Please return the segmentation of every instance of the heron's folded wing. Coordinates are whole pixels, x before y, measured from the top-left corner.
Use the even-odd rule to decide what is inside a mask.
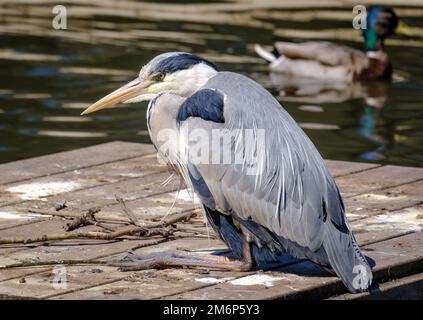
[[[322,243],[322,226],[329,218],[338,226],[346,225],[342,201],[333,179],[328,172],[319,154],[311,142],[295,122],[270,94],[256,83],[242,76],[231,73],[221,73],[205,86],[224,93],[224,123],[218,123],[197,117],[186,118],[181,128],[188,131],[200,128],[206,132],[209,138],[209,161],[204,163],[192,161],[196,170],[195,174],[203,179],[214,200],[214,204],[219,211],[226,212],[234,211],[240,218],[250,219],[264,226],[276,234],[313,250],[318,249]],[[225,159],[220,156],[215,156],[217,152],[223,154],[229,150],[232,162],[216,161]],[[218,134],[232,138],[224,142],[212,143]]]

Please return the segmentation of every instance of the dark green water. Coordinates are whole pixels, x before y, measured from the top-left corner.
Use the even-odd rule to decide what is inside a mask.
[[[0,162],[7,162],[116,140],[149,142],[145,121],[146,102],[129,107],[106,110],[88,117],[79,117],[80,112],[91,103],[136,76],[141,66],[157,54],[168,51],[188,51],[208,57],[223,69],[242,73],[256,79],[277,96],[282,85],[288,95],[300,88],[314,92],[301,98],[283,97],[278,98],[291,115],[301,124],[325,158],[356,161],[364,161],[416,166],[423,166],[423,36],[417,35],[412,39],[396,36],[387,49],[400,77],[393,82],[333,89],[313,84],[281,83],[287,81],[269,73],[266,64],[257,58],[252,48],[253,43],[269,45],[275,39],[294,40],[280,36],[279,30],[294,29],[314,32],[320,30],[352,29],[349,19],[330,19],[330,12],[350,12],[352,8],[284,8],[280,6],[261,8],[242,7],[242,2],[234,5],[234,11],[224,2],[222,7],[202,7],[198,5],[142,5],[134,1],[123,2],[101,1],[104,5],[83,5],[78,2],[69,1],[68,30],[56,31],[51,28],[51,4],[16,4],[12,1],[1,2],[0,11]],[[423,7],[414,12],[405,8],[397,8],[406,13],[405,22],[421,31],[423,27],[422,15]],[[302,21],[281,19],[288,13],[307,13],[317,11],[327,12],[325,16]],[[360,48],[359,41],[328,40]]]

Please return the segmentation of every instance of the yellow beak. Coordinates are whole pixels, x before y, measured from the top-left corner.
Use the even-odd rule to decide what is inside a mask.
[[[83,111],[80,115],[83,115],[97,111],[108,107],[112,107],[119,103],[123,103],[144,93],[147,88],[151,85],[152,81],[145,79],[138,78],[125,85],[109,94],[93,104]]]
[[[416,34],[414,30],[409,26],[407,24],[400,20],[398,26],[395,31],[395,33],[400,34],[406,35],[409,36],[415,36]]]

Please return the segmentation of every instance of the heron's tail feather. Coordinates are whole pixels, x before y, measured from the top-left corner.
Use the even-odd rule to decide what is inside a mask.
[[[280,55],[276,49],[275,48],[272,52],[268,51],[258,44],[255,44],[254,48],[255,48],[256,53],[262,58],[270,63],[276,60]]]
[[[361,252],[355,239],[348,226],[340,228],[336,226],[333,222],[329,221],[326,225],[326,227],[323,244],[325,250],[330,264],[334,271],[341,279],[350,292],[354,293],[368,290],[372,282],[372,271],[367,261]]]

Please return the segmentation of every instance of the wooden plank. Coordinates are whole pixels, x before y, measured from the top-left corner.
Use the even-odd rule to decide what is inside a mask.
[[[379,299],[388,300],[423,300],[423,273],[417,274],[397,279],[384,283],[380,284],[377,289],[368,292],[357,294],[346,294],[329,298],[329,300],[381,300]]]
[[[180,278],[184,280],[177,282],[171,281],[165,285],[166,290],[156,289],[161,287],[164,281],[168,281],[168,279],[163,280],[159,274],[155,276],[155,280],[151,283],[130,283],[126,280],[122,280],[117,282],[76,292],[59,298],[67,299],[77,299],[78,297],[84,299],[107,299],[111,298],[134,299],[152,299],[174,295],[178,293],[182,293],[191,290],[203,288],[207,288],[212,283],[228,281],[232,281],[254,273],[231,273],[215,271],[204,276],[196,270],[190,270],[185,273],[181,271]],[[393,237],[405,233],[402,229],[395,229],[385,230],[381,229],[376,232],[363,232],[359,234],[358,240],[363,244]],[[140,249],[139,252],[142,253],[164,250],[159,246]],[[291,264],[297,260],[293,258],[288,258],[284,264]],[[372,219],[367,219],[359,222],[366,222],[372,225]],[[189,249],[184,247],[187,243],[181,244],[182,248]],[[110,292],[114,292],[113,297],[110,297]],[[186,286],[181,286],[182,282]],[[122,254],[117,256],[121,258]],[[260,281],[260,273],[258,277]],[[319,268],[316,269],[321,272]]]
[[[352,230],[360,246],[365,246],[376,243],[399,237],[413,233],[418,232],[423,230],[423,206],[416,207],[413,207],[378,215],[373,215],[367,218],[355,221],[351,223]]]
[[[100,286],[111,281],[118,281],[128,277],[136,279],[139,272],[131,273],[118,272],[116,267],[89,265],[91,266],[65,266],[68,286],[57,291],[51,284],[53,276],[52,271],[55,268],[50,267],[48,272],[41,272],[34,274],[24,275],[27,283],[21,284],[17,278],[1,282],[0,289],[0,295],[7,296],[17,296],[43,298],[56,296],[67,293],[71,293],[78,289],[95,287]],[[96,254],[101,260],[107,260],[121,258],[126,255],[126,251],[131,247],[143,242],[141,241],[126,241],[113,243],[106,245],[99,245],[95,248],[89,245],[70,247],[61,247],[47,248],[48,251],[40,251],[38,257],[40,261],[46,260],[51,260],[72,259],[76,258],[81,259],[94,258]],[[137,252],[153,252],[167,249],[183,247],[191,250],[208,252],[226,248],[221,242],[216,240],[198,239],[181,239],[147,247],[137,250]],[[28,256],[28,252],[20,252],[19,260]],[[160,277],[165,278],[170,271],[166,269]],[[174,282],[176,288],[181,288],[181,283]],[[99,269],[104,272],[90,272],[94,269]],[[162,287],[160,292],[166,291],[166,287]],[[34,251],[29,257],[34,257]],[[9,272],[9,270],[4,270],[4,272]],[[198,285],[203,285],[199,281]],[[179,275],[178,280],[182,279]],[[156,273],[156,271],[148,271],[151,272]],[[103,295],[107,296],[107,292]]]
[[[75,260],[81,260],[94,259],[121,253],[131,249],[135,246],[143,244],[149,244],[151,239],[147,240],[134,240],[111,242],[85,241],[89,244],[83,244],[85,240],[78,240],[62,242],[60,245],[57,241],[55,245],[43,246],[39,246],[22,250],[2,254],[1,265],[8,265],[25,262],[26,261],[52,261]],[[8,270],[1,270],[0,272],[8,272]]]
[[[129,274],[127,279],[123,279],[118,282],[105,285],[96,285],[91,284],[88,289],[75,292],[59,296],[54,296],[54,299],[152,299],[185,291],[191,289],[199,288],[208,285],[202,281],[206,276],[215,279],[222,279],[237,274],[242,275],[242,273],[226,272],[217,272],[195,269],[168,269],[166,270],[150,270],[148,277],[139,277]],[[182,248],[201,253],[207,254],[226,249],[225,245],[220,240],[196,239],[182,239],[163,243],[159,245],[146,247],[136,250],[135,253],[149,253],[171,249]],[[107,259],[119,259],[126,255],[126,252],[112,257],[107,257]],[[117,272],[118,276],[124,275],[129,273]]]
[[[54,195],[43,197],[38,200],[33,200],[29,203],[25,203],[25,207],[32,208],[36,208],[49,210],[60,204],[66,203],[69,208],[76,208],[80,211],[89,209],[95,207],[104,207],[109,205],[116,204],[115,194],[121,197],[126,201],[146,198],[152,196],[175,191],[180,185],[171,183],[164,185],[161,184],[169,177],[169,172],[150,172],[150,174],[137,178],[132,178],[127,180],[119,181],[115,183],[99,185],[91,188],[59,193]],[[23,203],[20,207],[24,207]]]
[[[372,191],[378,191],[392,187],[414,182],[418,181],[423,179],[423,168],[407,167],[394,166],[388,165],[390,166],[383,166],[361,172],[339,177],[336,181],[344,197],[350,197],[371,192]]]
[[[239,273],[183,269],[133,273],[129,274],[118,272],[116,268],[102,266],[97,273],[107,273],[107,277],[85,276],[98,266],[84,265],[67,267],[69,281],[67,289],[57,291],[52,286],[52,267],[0,270],[0,296],[10,296],[64,299],[87,298],[115,299],[140,298],[144,299],[197,297],[202,298],[260,298],[322,298],[345,292],[345,288],[336,277],[329,276],[314,264],[290,258],[284,262],[283,267],[267,266],[264,272]],[[157,163],[155,152],[150,146],[146,146],[152,154],[145,156],[132,150],[133,155],[126,158],[82,165],[78,168],[76,161],[67,162],[66,156],[61,158],[65,166],[51,174],[38,168],[39,157],[34,165],[39,174],[0,187],[0,212],[16,213],[13,203],[30,208],[52,209],[55,205],[66,202],[70,209],[80,211],[94,207],[101,207],[101,212],[97,216],[111,215],[122,218],[123,214],[115,199],[116,194],[124,198],[128,207],[141,219],[158,219],[169,212],[179,212],[198,208],[198,204],[189,199],[187,191],[183,189],[175,203],[176,191],[180,186],[175,176],[164,187],[161,183],[170,176],[165,167]],[[349,220],[360,244],[365,245],[366,253],[377,262],[375,277],[385,282],[392,278],[405,276],[422,265],[421,238],[415,238],[423,228],[421,191],[423,186],[423,169],[332,161],[326,161],[345,196]],[[108,259],[125,256],[127,250],[139,244],[147,244],[152,240],[135,240],[115,242],[79,240],[52,242],[48,246],[26,247],[0,247],[0,264],[8,264],[36,259],[43,261],[75,259]],[[0,220],[0,238],[7,237],[63,233],[61,227],[65,222],[57,219],[39,221],[34,216],[33,221],[16,219]],[[224,249],[223,243],[217,240],[197,238],[171,241],[136,250],[141,253],[165,250],[171,248],[181,248],[208,253]],[[38,186],[50,183],[65,183],[76,182],[79,186],[68,189],[52,188],[52,192],[25,199],[17,192],[5,192],[5,189],[31,184]],[[184,225],[207,232],[203,217],[199,215]],[[97,152],[93,146],[90,157],[109,151],[120,154],[120,142]],[[136,150],[136,144],[128,149]]]
[[[54,154],[30,159],[17,161],[0,165],[0,185],[31,179],[38,177],[60,173],[87,167],[139,156],[155,152],[151,145],[116,141],[108,143],[80,149],[69,151]]]
[[[377,215],[364,219],[356,221],[352,223],[352,228],[355,235],[360,244],[381,241],[381,239],[387,239],[423,230],[423,207],[421,204],[420,206],[412,207],[401,210],[391,212]]]
[[[114,254],[123,250],[127,250],[138,244],[145,243],[149,244],[150,240],[112,241],[104,241],[85,239],[73,239],[64,241],[51,241],[43,243],[31,244],[25,245],[21,244],[15,245],[2,245],[0,248],[0,265],[6,266],[12,264],[30,261],[55,261],[79,259],[90,259],[109,254]],[[50,220],[30,225],[8,229],[1,234],[0,238],[10,238],[21,237],[26,238],[41,237],[48,234],[62,234],[66,232],[61,228],[65,223],[57,220],[53,221]],[[80,231],[105,231],[97,226],[86,226],[77,230]],[[4,274],[9,270],[0,270]]]
[[[0,239],[10,238],[14,238],[18,237],[29,238],[40,237],[47,234],[61,234],[66,232],[63,229],[65,222],[58,219],[46,219],[41,221],[23,225],[14,226],[10,228],[6,229],[0,231]],[[0,265],[4,265],[7,264],[7,257],[11,256],[16,252],[33,248],[34,244],[27,245],[21,244],[11,244],[9,245],[4,245],[0,246]],[[99,230],[97,227],[93,230]],[[36,245],[42,245],[40,242]]]
[[[100,266],[83,267],[77,266],[56,266],[46,271],[34,274],[28,274],[22,277],[1,282],[0,291],[0,296],[43,298],[52,295],[74,290],[86,286],[89,282],[102,283],[106,283],[124,278],[126,275],[121,273],[111,272],[112,267]],[[20,280],[24,278],[24,283]]]
[[[8,210],[9,211],[0,210],[0,231],[6,229],[11,228],[17,226],[30,224],[45,220],[48,219],[44,216],[40,216],[34,217],[33,215],[26,213],[21,213],[11,209],[10,211]]]
[[[361,220],[360,222],[362,222]],[[385,236],[384,234],[383,236]],[[32,256],[32,255],[31,254],[31,256]],[[123,295],[123,292],[122,293]]]
[[[147,155],[117,162],[113,162],[101,165],[66,172],[49,176],[31,179],[26,181],[9,184],[0,188],[0,207],[24,202],[30,200],[39,200],[44,201],[46,198],[63,193],[95,187],[144,176],[154,173],[169,170],[164,166],[157,163],[156,155]]]
[[[375,168],[382,166],[378,164],[363,163],[333,160],[325,160],[325,162],[329,170],[334,177],[338,177],[360,172],[366,171]]]
[[[347,211],[347,214],[349,221],[353,221],[374,215],[383,213],[387,213],[391,211],[409,207],[417,206],[423,202],[422,192],[423,188],[423,181],[418,181],[378,191],[373,191],[349,198],[344,199]]]
[[[347,291],[339,279],[328,274],[316,265],[309,262],[304,262],[262,273],[255,277],[250,276],[239,279],[235,282],[227,281],[226,282],[177,295],[166,297],[170,299],[213,299],[222,300],[245,299],[274,299],[323,298],[332,296]],[[398,277],[414,271],[421,271],[423,267],[423,248],[421,244],[423,240],[423,231],[363,247],[364,253],[377,262],[373,270],[375,281]]]
[[[29,224],[6,229],[0,231],[0,238],[26,237],[30,238],[32,237],[41,236],[47,234],[56,234],[64,232],[63,227],[66,223],[64,221],[57,219],[50,219],[31,224]]]
[[[183,282],[187,284],[187,286],[181,286],[181,283],[175,283],[171,290],[166,292],[158,291],[151,295],[143,296],[143,298],[155,298],[160,296],[160,294],[165,295],[174,294],[178,293],[177,290],[185,290],[203,287],[205,282],[198,281],[198,273],[196,278],[190,278],[189,274]],[[390,230],[379,229],[378,232],[363,232],[358,235],[358,240],[362,243],[368,240],[375,241],[388,237],[396,236],[404,231],[401,229],[390,228]],[[144,253],[148,252],[165,250],[167,248],[171,248],[180,247],[186,249],[193,248],[198,249],[198,245],[192,246],[192,241],[182,241],[178,242],[173,242],[164,246],[156,246],[139,249],[139,252]],[[126,280],[121,280],[117,286],[119,287],[116,294],[121,297],[134,297],[144,290],[138,290],[135,285],[130,285],[128,291],[120,289],[120,286],[126,287]],[[92,294],[95,297],[107,298],[108,296],[107,290],[112,290],[114,288],[114,284],[108,284],[103,288],[95,289],[91,289],[85,298],[89,298]],[[208,281],[219,281],[219,279],[231,277],[233,279],[238,278],[244,274],[223,274],[218,272],[208,276],[210,280]],[[360,223],[367,225],[370,229],[372,231],[372,222],[375,218],[361,220]],[[49,254],[46,256],[39,256],[39,259],[51,259],[51,255]],[[121,258],[126,253],[119,253],[117,257]],[[207,246],[203,248],[209,248],[211,251],[208,241]],[[76,296],[80,293],[75,293],[71,296]],[[22,259],[22,252],[17,255],[21,257]],[[9,231],[13,234],[15,233],[11,230]],[[156,285],[156,281],[151,285]],[[293,258],[290,262],[295,261]],[[104,289],[104,293],[100,293]],[[354,223],[352,228],[355,228]],[[62,245],[65,246],[66,242]],[[365,236],[363,239],[363,233]],[[25,258],[27,255],[25,252]],[[161,282],[158,279],[157,282]]]
[[[9,280],[16,279],[20,279],[28,275],[30,275],[46,271],[50,269],[52,267],[47,267],[43,266],[41,267],[20,268],[7,270],[7,272],[0,271],[0,282]],[[1,287],[1,283],[0,283],[0,287]],[[0,296],[1,298],[1,293]]]
[[[210,272],[198,270],[192,270],[188,271],[179,269],[171,269],[169,270],[153,271],[142,273],[134,273],[122,280],[104,285],[95,286],[84,290],[80,290],[67,294],[51,297],[55,299],[77,300],[96,299],[106,300],[111,299],[115,300],[120,299],[138,299],[147,300],[160,298],[164,296],[176,294],[190,290],[198,289],[205,286],[208,281],[223,281],[228,278],[233,278],[238,273],[222,272]]]
[[[145,198],[138,199],[126,202],[127,207],[140,219],[155,219],[162,218],[164,215],[174,213],[197,209],[201,208],[198,202],[192,202],[188,197],[177,197],[178,192],[174,190],[170,192],[162,193]],[[121,209],[119,204],[112,204],[103,208],[97,216],[100,218],[105,215],[110,215],[123,217],[125,216]]]
[[[141,295],[145,286],[132,282],[128,283],[128,281],[123,279],[109,284],[101,285],[97,288],[97,286],[88,290],[89,292],[84,291],[81,295],[79,292],[74,292],[68,296],[64,296],[63,298],[69,299],[81,296],[85,298],[119,298],[117,297],[126,298],[136,298],[137,296],[145,299],[150,298],[156,298],[161,296],[159,295],[170,295],[198,288],[206,287],[208,286],[197,279],[204,279],[197,277],[200,275],[195,272],[196,276],[194,278],[187,276],[183,282],[171,281],[174,284],[169,287],[168,283],[169,290],[164,291],[155,291],[155,293],[151,295]],[[235,279],[241,276],[237,274],[223,274],[218,272],[207,276],[210,281],[220,281],[220,279]],[[153,249],[147,248],[140,249],[141,252],[149,252],[159,250],[164,250],[164,248],[160,246],[155,246]],[[148,285],[155,287],[154,286],[158,283],[169,280],[164,280],[159,278],[153,281],[153,283]],[[371,219],[366,219],[359,222],[361,223],[365,223],[370,226]],[[183,242],[178,245],[179,246],[187,249],[187,242]],[[386,237],[386,233],[383,233],[382,237]],[[128,286],[128,290],[122,289]],[[360,238],[361,233],[358,238],[362,242]],[[122,255],[120,252],[119,254],[120,258]],[[185,283],[186,285],[181,285],[181,283]],[[373,231],[373,238],[375,233]],[[91,283],[90,286],[95,285]]]
[[[33,218],[38,215],[30,214],[25,214],[16,211],[13,204],[22,203],[21,207],[37,208],[37,203],[33,201],[25,200],[25,198],[32,198],[43,202],[43,208],[51,209],[59,203],[52,204],[46,200],[54,194],[67,193],[73,188],[80,190],[94,187],[143,176],[162,171],[167,171],[167,168],[157,162],[155,153],[153,154],[124,160],[72,171],[51,176],[33,179],[22,183],[15,183],[8,186],[14,188],[15,193],[2,191],[0,186],[0,230],[17,225],[23,224],[25,220],[25,216]],[[25,223],[31,223],[30,220]],[[71,186],[71,188],[66,187]]]
[[[209,253],[213,253],[219,251],[227,251],[227,247],[222,241],[215,239],[193,238],[186,238],[184,239],[180,239],[164,242],[160,244],[140,248],[132,251],[139,254],[143,254],[164,251],[170,249],[181,249],[194,251],[198,252]],[[106,259],[119,259],[123,258],[126,254],[126,252],[122,251],[113,255],[108,255]]]
[[[126,202],[126,204],[141,221],[146,220],[159,219],[166,215],[196,209],[197,206],[187,199],[181,199],[174,204],[176,193],[160,194],[147,198]],[[30,238],[41,237],[47,234],[59,234],[64,233],[63,226],[70,221],[66,220],[44,218],[43,220],[21,225],[10,226],[0,231],[0,238],[8,238],[21,237]],[[99,219],[105,216],[110,216],[126,218],[119,204],[114,204],[105,208],[95,216]],[[0,253],[4,254],[26,249],[26,247],[21,245],[0,246]],[[89,231],[103,231],[102,229],[90,226],[78,230]],[[190,221],[200,223],[200,227],[204,225],[204,221],[201,216],[200,219],[193,219]],[[198,230],[204,232],[205,228]]]
[[[419,217],[423,214],[423,206],[419,207],[392,212],[388,215],[377,216],[354,222],[352,225],[354,231],[360,244],[364,244],[370,241],[374,242],[408,233],[418,231],[423,228],[423,219]],[[17,235],[21,235],[29,238],[34,237],[39,237],[46,234],[54,234],[63,233],[63,226],[67,222],[59,220],[49,220],[41,222],[7,229],[0,232],[0,238],[11,238]],[[162,207],[162,211],[149,211],[148,207],[144,201],[148,200],[152,200],[151,206],[154,208],[154,197],[130,202],[128,202],[128,206],[141,218],[160,218],[169,211],[167,206]],[[185,208],[183,205],[175,205],[171,213],[192,209],[192,203],[188,203]],[[105,214],[114,214],[121,209],[115,205],[107,208]],[[205,223],[204,219],[200,219],[201,227]],[[84,230],[87,230],[95,227],[85,227]],[[148,206],[151,203],[147,202]]]
[[[116,195],[120,196],[126,201],[130,201],[138,199],[142,199],[156,195],[162,194],[175,191],[177,187],[171,183],[164,185],[160,184],[169,177],[169,173],[165,172],[161,172],[159,173],[153,173],[140,178],[136,178],[119,182],[76,191],[67,193],[59,194],[48,198],[47,201],[38,201],[37,204],[40,208],[50,208],[57,204],[66,202],[70,208],[79,208],[80,210],[84,210],[95,207],[99,207],[102,208],[107,206],[116,204]]]

